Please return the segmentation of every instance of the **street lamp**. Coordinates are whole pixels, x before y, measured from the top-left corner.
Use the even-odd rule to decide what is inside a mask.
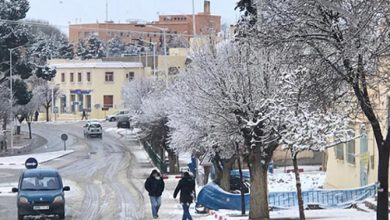
[[[146,27],[153,28],[159,30],[163,32],[164,49],[164,63],[165,69],[166,81],[166,85],[168,85],[168,75],[167,58],[167,52],[166,35],[166,30],[167,32],[168,28],[163,28],[156,26],[150,25],[138,24],[137,27]]]
[[[7,49],[9,50],[10,66],[10,104],[11,126],[11,149],[13,149],[13,134],[14,118],[15,118],[13,114],[13,80],[12,82],[13,71],[12,54],[14,50],[18,49],[22,46],[18,46],[18,47]]]
[[[195,16],[195,7],[194,0],[192,0],[192,18],[193,22],[192,20],[193,26],[193,34],[194,38],[196,34],[196,25],[195,21],[196,23]]]
[[[142,42],[151,44],[153,47],[153,75],[155,79],[156,77],[156,44],[155,42],[151,42],[145,41],[141,39],[137,39]],[[147,56],[146,58],[146,66],[147,64]]]

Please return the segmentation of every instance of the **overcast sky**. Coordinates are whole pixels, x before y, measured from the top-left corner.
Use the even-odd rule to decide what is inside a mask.
[[[59,25],[64,32],[67,32],[67,25],[70,23],[84,23],[100,21],[104,21],[106,17],[106,0],[30,0],[30,9],[27,15],[28,18],[39,19],[48,21],[54,25]],[[157,20],[158,14],[192,14],[192,0],[108,0],[109,19],[118,22],[124,22],[127,20],[135,20],[152,21]],[[212,14],[218,15],[222,16],[222,23],[233,24],[237,19],[238,13],[234,11],[235,4],[237,0],[211,0],[211,10]],[[203,11],[203,0],[195,0],[195,11],[199,12]]]

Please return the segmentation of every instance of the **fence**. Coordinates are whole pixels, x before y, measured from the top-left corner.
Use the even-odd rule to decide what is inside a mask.
[[[148,154],[151,159],[155,165],[156,166],[159,168],[162,173],[166,173],[167,171],[167,166],[163,160],[160,157],[158,153],[154,151],[154,150],[148,141],[143,141],[143,145],[145,150]]]
[[[343,208],[350,207],[354,202],[361,201],[367,198],[372,197],[376,194],[377,188],[376,184],[372,184],[364,187],[344,190],[311,190],[302,192],[303,200],[305,206],[312,205],[317,205],[322,208],[338,207]],[[219,186],[214,183],[210,183],[203,188],[199,193],[197,199],[198,203],[208,208],[215,210],[223,209],[236,210],[241,210],[241,199],[240,194],[233,194],[222,190]],[[298,206],[297,197],[297,192],[270,192],[268,196],[270,207],[279,208],[283,209]],[[248,192],[245,196],[246,209],[249,209],[249,200],[250,196]]]

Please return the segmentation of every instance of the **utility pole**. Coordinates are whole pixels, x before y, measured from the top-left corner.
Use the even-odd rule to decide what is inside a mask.
[[[195,5],[194,0],[192,0],[192,19],[193,23],[192,21],[193,25],[193,37],[197,36],[196,35],[196,28],[195,13]]]

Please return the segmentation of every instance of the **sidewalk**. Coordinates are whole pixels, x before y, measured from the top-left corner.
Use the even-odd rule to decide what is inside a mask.
[[[144,183],[146,179],[150,175],[151,171],[155,168],[140,142],[135,140],[136,138],[127,137],[127,138],[126,143],[138,143],[129,145],[129,149],[134,156],[137,163],[136,167],[133,170],[132,176],[137,178],[134,181],[138,190],[142,193],[144,200],[144,206],[145,220],[152,219],[151,208],[149,197],[147,192],[144,188]],[[175,201],[173,197],[173,193],[179,180],[174,175],[170,175],[167,179],[164,180],[165,184],[165,189],[162,196],[162,205],[159,212],[159,219],[166,220],[176,220],[181,219],[182,215],[182,208],[179,202],[179,194]],[[203,219],[209,215],[207,214],[195,214],[195,205],[191,204],[190,211],[193,219]],[[126,136],[120,131],[115,134],[123,138],[126,138]],[[118,132],[114,129],[110,129],[109,132]],[[137,135],[131,132],[128,132],[127,135]]]
[[[43,153],[35,154],[22,155],[5,157],[0,157],[0,169],[25,169],[25,162],[29,157],[33,157],[36,158],[39,164],[42,164],[48,161],[53,160],[72,153],[75,152],[72,150],[69,150],[65,151],[60,151]]]
[[[28,133],[23,132],[19,135],[14,135],[13,138],[13,148],[11,149],[10,145],[11,141],[10,134],[7,134],[7,151],[3,150],[0,150],[0,156],[7,156],[16,155],[21,153],[25,153],[31,151],[31,145],[33,141],[34,137],[33,135],[33,139],[29,139],[29,137]]]

